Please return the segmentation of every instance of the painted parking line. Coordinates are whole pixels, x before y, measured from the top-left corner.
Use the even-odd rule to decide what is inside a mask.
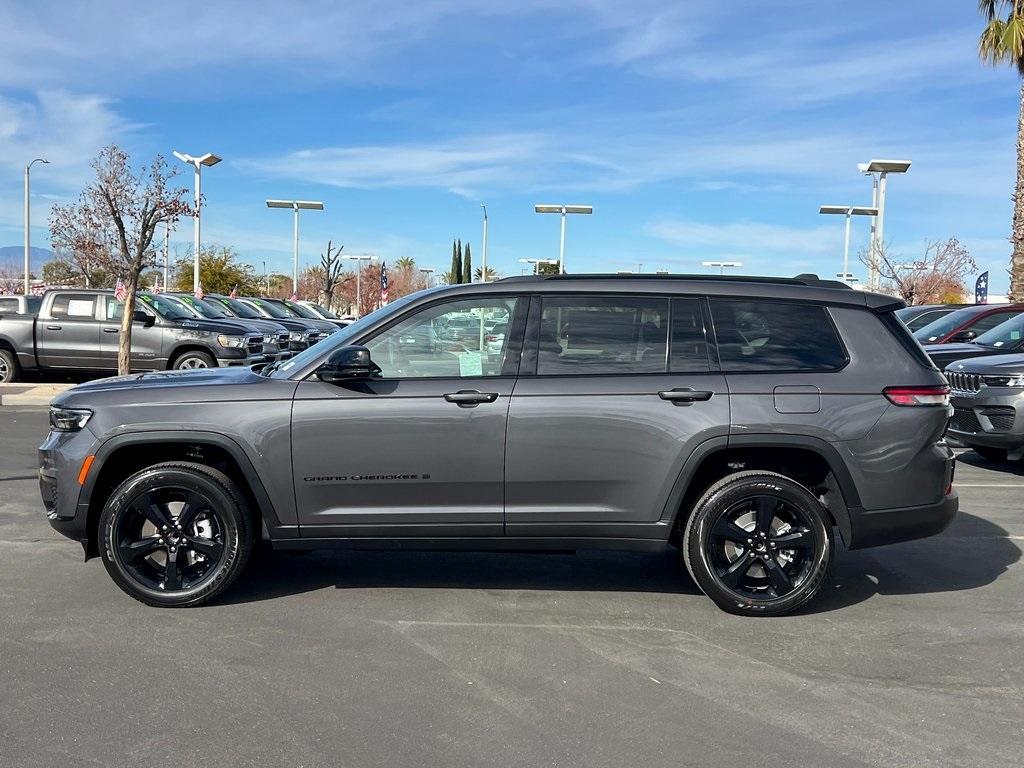
[[[1024,483],[955,483],[954,488],[1024,488]]]

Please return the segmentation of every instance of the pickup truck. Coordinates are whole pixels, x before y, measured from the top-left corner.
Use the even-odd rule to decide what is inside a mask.
[[[0,315],[9,314],[34,314],[38,313],[42,300],[40,296],[31,295],[27,296],[18,294],[19,295],[0,295]]]
[[[37,315],[0,315],[0,384],[16,381],[24,371],[69,370],[116,371],[120,326],[124,304],[116,299],[112,290],[67,289],[47,291]],[[179,305],[156,294],[139,293],[133,320],[132,345],[132,369],[142,371],[240,366],[266,362],[263,344],[264,334],[237,322],[205,320],[193,317]]]

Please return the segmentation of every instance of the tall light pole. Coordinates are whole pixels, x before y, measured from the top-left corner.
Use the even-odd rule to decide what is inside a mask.
[[[164,268],[163,272],[164,290],[168,291],[169,263],[169,247],[170,225],[170,221],[165,221],[164,254]]]
[[[48,160],[41,158],[36,158],[25,167],[24,176],[24,283],[23,292],[25,296],[28,296],[30,288],[30,171],[33,164],[38,163],[49,164]]]
[[[559,263],[558,261],[551,259],[539,259],[521,258],[518,262],[532,265],[534,275],[539,275],[539,267],[542,265],[555,265]]]
[[[874,159],[865,164],[858,164],[858,168],[862,173],[873,176],[873,197],[872,206],[877,208],[878,212],[874,219],[875,223],[870,250],[869,290],[877,290],[879,286],[878,273],[878,257],[884,245],[884,219],[887,179],[889,173],[906,173],[912,164],[910,160],[892,160]]]
[[[487,259],[488,237],[488,217],[485,203],[480,205],[483,211],[483,228],[481,278],[481,282],[487,282]]]
[[[564,258],[565,246],[566,214],[584,214],[588,215],[593,213],[593,207],[589,205],[567,205],[537,204],[535,207],[535,213],[553,213],[560,214],[561,218],[559,260],[558,261],[560,274],[565,274],[565,262]]]
[[[270,294],[270,286],[269,275],[266,269],[266,260],[261,261],[262,267],[262,271],[266,285],[266,295],[269,296]]]
[[[738,268],[743,266],[742,262],[734,261],[703,261],[701,265],[707,267],[720,268],[720,275],[724,275],[725,268]]]
[[[174,156],[184,163],[192,165],[194,169],[194,202],[195,206],[194,219],[194,283],[193,288],[194,292],[198,292],[200,287],[200,254],[201,232],[201,170],[202,166],[211,167],[221,162],[222,158],[212,153],[207,153],[201,156],[194,156],[176,151],[173,151]]]
[[[297,294],[299,254],[299,210],[324,210],[324,203],[320,201],[280,200],[266,200],[267,208],[289,208],[293,210],[293,294]]]
[[[431,284],[432,280],[432,276],[436,270],[433,268],[420,268],[418,271],[426,276],[426,287],[429,288],[433,286]]]
[[[371,262],[376,260],[377,256],[367,255],[342,256],[343,259],[356,261],[356,267],[357,289],[355,314],[357,318],[361,316],[361,262],[366,261]]]
[[[865,215],[875,217],[878,213],[878,209],[874,207],[854,206],[822,205],[819,210],[819,214],[839,214],[845,216],[845,229],[843,259],[843,275],[849,275],[849,252],[851,221],[853,215]],[[844,278],[844,282],[850,283],[849,278]]]

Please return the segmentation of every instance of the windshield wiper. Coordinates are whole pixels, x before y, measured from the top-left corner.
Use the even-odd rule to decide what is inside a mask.
[[[280,366],[280,361],[276,361],[272,363],[265,366],[260,372],[262,376],[268,376]]]

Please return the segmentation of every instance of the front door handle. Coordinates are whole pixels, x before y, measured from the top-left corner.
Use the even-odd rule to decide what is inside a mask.
[[[498,397],[498,393],[483,393],[476,390],[463,390],[453,393],[448,393],[444,395],[444,399],[448,402],[457,404],[461,407],[474,407],[481,403],[487,403],[494,402]]]
[[[710,391],[700,391],[689,388],[675,388],[675,389],[658,392],[659,397],[664,400],[670,401],[674,404],[679,405],[689,405],[695,402],[702,402],[710,400],[714,393]]]
[[[119,333],[119,329],[117,328],[111,328],[107,327],[109,328],[104,328],[102,332],[110,334],[115,334]]]
[[[46,326],[47,331],[48,330],[54,331],[58,331],[62,329],[62,325],[50,325]]]

